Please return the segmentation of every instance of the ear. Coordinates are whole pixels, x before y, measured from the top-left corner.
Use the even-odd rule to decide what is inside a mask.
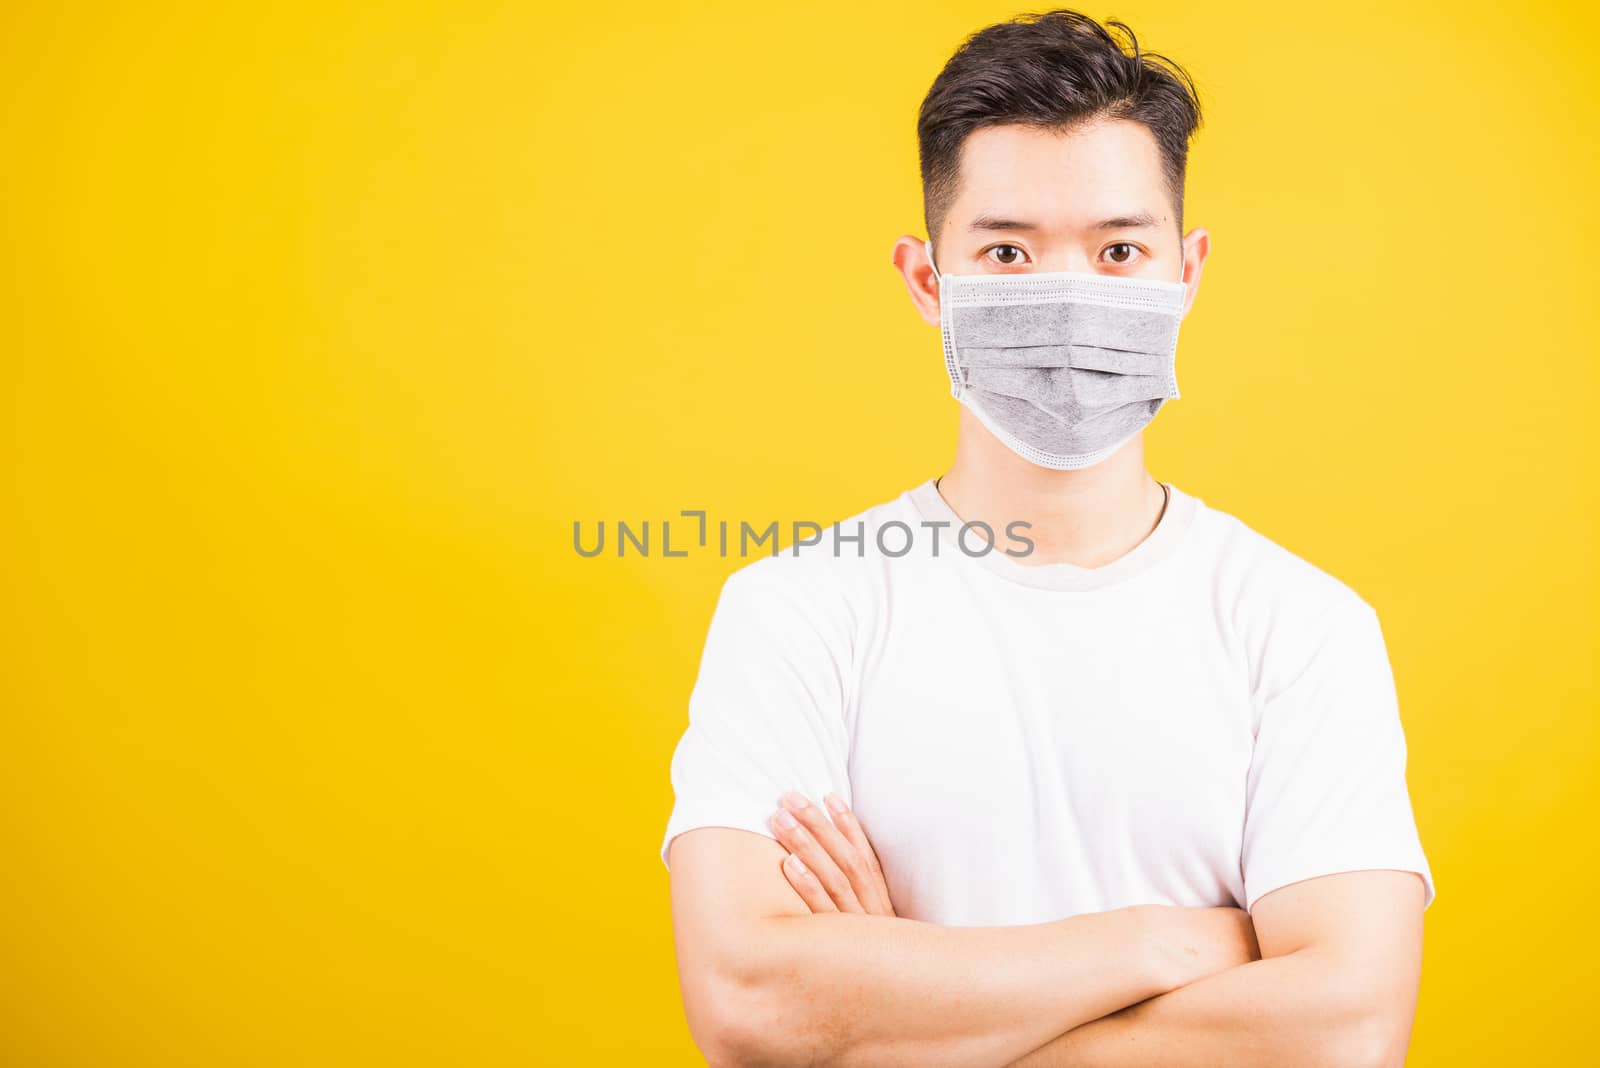
[[[1209,253],[1209,234],[1204,228],[1194,228],[1182,240],[1184,261],[1181,281],[1186,285],[1187,291],[1183,308],[1183,314],[1185,318],[1196,299],[1205,261]]]
[[[925,322],[934,327],[940,326],[939,284],[923,240],[909,235],[904,235],[897,239],[892,251],[892,263],[902,276],[915,307]]]

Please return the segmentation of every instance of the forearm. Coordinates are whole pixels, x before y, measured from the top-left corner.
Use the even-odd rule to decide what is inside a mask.
[[[1157,941],[1156,916],[1146,908],[1129,908],[1026,926],[947,927],[903,918],[836,913],[764,918],[751,922],[737,972],[723,988],[721,1051],[727,1063],[862,1065],[1003,1065],[1068,1030],[1173,987],[1172,968]]]
[[[1127,1068],[1147,1066],[1208,1068],[1220,1064],[1282,1068],[1359,1068],[1399,1063],[1408,1036],[1373,1010],[1373,998],[1362,987],[1359,971],[1344,965],[1325,950],[1306,949],[1237,966],[1080,1026],[1015,1062],[1014,1068]]]

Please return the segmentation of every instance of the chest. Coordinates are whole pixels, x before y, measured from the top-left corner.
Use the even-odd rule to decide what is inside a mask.
[[[905,612],[867,641],[858,680],[850,776],[855,808],[887,869],[912,894],[942,893],[941,883],[999,877],[1040,884],[1035,896],[1069,885],[1081,904],[1112,907],[1125,896],[1203,903],[1224,898],[1237,873],[1252,745],[1247,673],[1203,616],[1162,599],[1104,607],[1077,604],[1057,613],[957,602],[962,611]]]

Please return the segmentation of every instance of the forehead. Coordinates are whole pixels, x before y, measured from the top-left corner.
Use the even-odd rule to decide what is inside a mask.
[[[949,215],[949,225],[961,229],[976,215],[997,214],[1037,222],[1048,228],[1064,230],[1092,224],[1100,219],[1146,213],[1167,222],[1173,215],[1155,136],[1142,124],[1126,120],[1098,120],[1061,132],[1012,124],[982,128],[969,135],[962,147],[960,189]]]

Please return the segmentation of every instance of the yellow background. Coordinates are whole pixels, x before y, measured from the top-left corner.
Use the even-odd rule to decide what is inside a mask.
[[[992,4],[12,5],[0,19],[3,259],[5,661],[0,746],[0,1062],[20,1066],[697,1064],[678,1001],[659,842],[671,801],[666,768],[727,558],[578,558],[572,521],[659,521],[689,507],[732,519],[841,519],[939,472],[952,453],[955,417],[934,331],[916,318],[888,258],[896,235],[922,235],[913,125],[922,93],[963,35],[1024,8]],[[1183,3],[1105,8],[1194,70],[1208,112],[1192,158],[1188,221],[1212,230],[1215,249],[1179,352],[1183,393],[1146,434],[1151,469],[1349,582],[1380,610],[1401,694],[1416,814],[1437,880],[1412,1064],[1564,1064],[1588,1059],[1595,974],[1596,544],[1597,33],[1589,5]]]

